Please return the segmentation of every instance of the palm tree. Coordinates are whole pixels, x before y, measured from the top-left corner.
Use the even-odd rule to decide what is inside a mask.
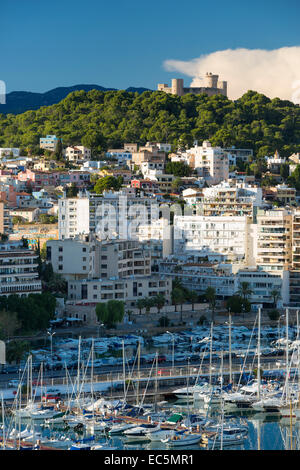
[[[151,308],[154,304],[153,298],[146,298],[142,299],[144,300],[144,306],[146,310],[147,311],[145,312],[149,314]]]
[[[142,310],[145,306],[145,299],[139,299],[136,301],[136,305],[139,310],[139,314],[141,315],[142,314]]]
[[[186,297],[184,291],[181,289],[177,287],[174,287],[171,294],[173,304],[175,305],[175,310],[177,313],[177,305],[180,304],[181,306],[181,323],[182,321],[182,307]]]
[[[192,310],[194,310],[194,303],[198,300],[198,296],[197,292],[192,290],[193,291],[189,291],[188,296],[189,299],[192,303]]]
[[[275,289],[270,292],[270,293],[273,298],[273,303],[275,308],[277,307],[277,303],[280,298],[281,298],[281,294],[279,290]]]
[[[205,296],[206,298],[209,303],[209,306],[212,312],[212,322],[214,323],[215,310],[216,306],[216,293],[215,288],[211,287],[209,287],[206,289]]]
[[[156,306],[159,314],[161,309],[165,304],[165,298],[162,294],[158,294],[158,295],[154,297],[153,302],[154,306]]]
[[[249,287],[249,283],[247,282],[242,282],[239,287],[239,288],[237,292],[244,300],[248,299],[248,297],[250,297],[253,292]]]

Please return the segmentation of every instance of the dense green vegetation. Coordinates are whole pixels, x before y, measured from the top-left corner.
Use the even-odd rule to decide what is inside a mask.
[[[28,297],[20,297],[14,294],[7,297],[4,296],[0,297],[0,337],[6,338],[17,333],[21,334],[43,329],[49,328],[49,320],[54,318],[56,303],[55,297],[50,292],[46,292],[42,294],[29,294]]]
[[[63,139],[63,145],[82,144],[92,149],[95,156],[110,148],[120,148],[124,142],[136,142],[143,144],[147,141],[168,141],[176,148],[192,144],[196,138],[200,143],[205,139],[209,139],[213,145],[227,147],[233,145],[240,148],[253,148],[256,156],[261,157],[278,149],[282,156],[287,156],[299,149],[300,139],[300,107],[290,102],[278,98],[272,99],[250,90],[235,102],[221,95],[209,97],[204,94],[179,97],[160,92],[147,91],[141,94],[122,91],[104,91],[92,90],[87,92],[83,91],[76,91],[70,94],[58,104],[43,107],[35,111],[28,111],[20,115],[0,114],[0,147],[19,147],[34,152],[39,152],[39,138],[48,134],[54,134]]]
[[[125,310],[123,301],[114,300],[110,300],[106,303],[98,303],[96,306],[96,315],[99,321],[103,323],[107,328],[115,328],[116,324],[122,322],[124,316]]]

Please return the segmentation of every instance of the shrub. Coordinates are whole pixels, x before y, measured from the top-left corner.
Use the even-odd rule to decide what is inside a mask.
[[[160,327],[168,327],[170,322],[168,317],[164,316],[162,316],[161,318],[160,316],[158,323]]]
[[[280,314],[278,310],[275,309],[270,311],[269,310],[268,315],[270,320],[275,321],[279,319]]]

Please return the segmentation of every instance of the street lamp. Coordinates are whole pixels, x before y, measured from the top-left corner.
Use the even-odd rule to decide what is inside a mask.
[[[52,341],[53,337],[55,334],[55,332],[50,332],[52,331],[47,330],[47,334],[50,336],[51,352],[51,371],[53,367],[53,356]]]
[[[172,344],[173,342],[172,351],[172,369],[174,374],[174,334],[168,331],[166,331],[166,333],[171,335],[172,337]]]

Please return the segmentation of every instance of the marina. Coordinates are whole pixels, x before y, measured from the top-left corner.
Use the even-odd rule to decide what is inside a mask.
[[[252,329],[230,327],[226,335],[218,334],[218,328],[212,325],[179,335],[178,347],[174,348],[174,338],[169,334],[154,338],[150,349],[157,351],[149,353],[146,348],[142,349],[143,338],[129,336],[119,342],[121,354],[121,367],[108,375],[96,370],[97,360],[95,344],[100,343],[98,339],[87,340],[79,338],[77,342],[77,368],[71,373],[65,361],[65,377],[55,378],[45,377],[43,361],[37,375],[33,373],[33,354],[28,356],[22,375],[18,381],[18,387],[7,387],[0,390],[2,405],[2,448],[47,450],[52,449],[76,450],[145,449],[193,449],[204,450],[237,449],[257,449],[262,448],[274,450],[299,447],[299,428],[300,424],[298,338],[298,326],[288,326],[288,311],[286,311],[286,328],[261,328],[259,311]],[[187,364],[175,365],[176,350],[187,349],[187,344],[192,344],[189,353],[197,352],[197,360],[191,361],[191,353],[187,357]],[[115,344],[115,339],[103,338],[102,343]],[[58,341],[55,350],[56,357],[60,354]],[[281,355],[283,345],[284,361],[278,359]],[[168,356],[170,339],[172,354]],[[109,346],[105,353],[109,361]],[[233,339],[238,349],[232,348]]]

